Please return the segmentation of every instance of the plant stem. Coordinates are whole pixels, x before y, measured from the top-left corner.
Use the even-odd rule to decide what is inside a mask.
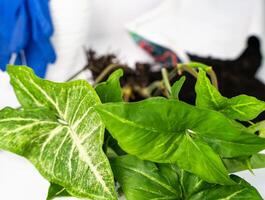
[[[171,93],[171,86],[169,80],[168,72],[167,72],[166,68],[162,68],[161,70],[164,84],[167,90],[167,95],[168,97]]]
[[[85,67],[80,70],[73,75],[69,78],[65,81],[67,82],[73,80],[75,78],[81,73],[88,68],[87,67],[86,65]]]
[[[188,66],[190,65],[186,64],[178,64],[177,67],[179,70],[186,71],[187,72],[196,78],[197,78],[198,75],[197,72],[192,68]]]
[[[175,77],[179,70],[176,66],[174,69],[173,67],[173,69],[169,74],[169,80],[171,80]]]
[[[255,125],[255,123],[253,123],[253,122],[249,120],[250,121],[246,121],[251,125]]]
[[[187,72],[194,76],[196,79],[198,75],[197,73],[194,69],[194,68],[198,67],[196,68],[201,68],[205,70],[210,77],[212,83],[218,90],[218,82],[216,74],[212,68],[213,67],[207,66],[207,65],[195,62],[192,62],[188,64],[178,64],[177,67],[179,69]]]
[[[151,83],[147,88],[148,92],[149,90],[150,95],[153,91],[154,90],[157,88],[162,87],[160,86],[164,83],[161,81],[155,81]]]
[[[209,67],[207,71],[207,73],[210,77],[212,83],[217,89],[218,91],[218,82],[216,74],[212,68],[213,67]]]
[[[119,66],[118,64],[112,64],[110,65],[104,69],[101,73],[96,79],[94,83],[94,85],[95,85],[100,82],[113,70],[120,67]]]

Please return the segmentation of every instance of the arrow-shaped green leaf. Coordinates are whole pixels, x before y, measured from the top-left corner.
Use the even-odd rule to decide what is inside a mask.
[[[144,160],[148,160],[160,163],[176,163],[187,170],[191,171],[203,178],[210,182],[216,182],[227,185],[229,181],[223,177],[228,175],[222,163],[218,161],[215,166],[211,165],[205,167],[205,163],[207,159],[202,152],[209,151],[213,159],[217,162],[218,158],[215,152],[219,153],[222,157],[234,157],[256,153],[265,148],[265,140],[254,135],[242,131],[223,115],[214,111],[197,108],[176,100],[169,100],[161,98],[155,98],[134,103],[112,103],[95,106],[101,116],[108,130],[117,141],[123,150]],[[187,155],[184,147],[180,149],[178,148],[186,145],[191,149],[196,150],[190,153],[190,159],[184,159]],[[204,170],[197,168],[189,168],[190,163],[194,158],[197,162],[192,165],[201,166]],[[193,141],[187,141],[187,135],[193,135],[197,139]],[[209,168],[219,171],[219,173],[208,174]],[[200,156],[204,159],[195,159]],[[214,151],[210,151],[212,147]],[[181,155],[183,157],[180,162]],[[197,144],[198,148],[193,143]],[[179,152],[183,149],[182,153]]]
[[[176,162],[179,167],[188,171],[192,173],[198,174],[202,179],[213,183],[228,184],[235,184],[228,176],[228,172],[224,166],[219,156],[204,142],[198,138],[193,138],[187,133],[183,138],[179,147],[176,153]]]
[[[182,87],[186,79],[186,78],[187,77],[183,76],[173,84],[171,88],[171,98],[174,98],[179,99],[179,94]]]
[[[102,150],[104,127],[98,114],[94,111],[93,106],[99,104],[100,101],[93,88],[85,81],[75,81],[67,83],[54,83],[37,78],[33,73],[31,69],[24,67],[9,67],[8,71],[10,75],[12,84],[19,100],[24,109],[20,110],[7,109],[0,111],[0,148],[17,153],[29,159],[35,165],[42,175],[51,182],[58,184],[64,187],[70,194],[74,196],[92,199],[116,199],[113,176],[108,160]],[[38,107],[46,108],[46,110],[34,109]]]
[[[118,102],[123,101],[122,96],[122,90],[120,84],[119,78],[122,77],[123,73],[122,69],[117,69],[119,70],[114,71],[109,77],[106,82],[99,83],[96,87],[95,89],[100,98],[102,103],[111,102]]]
[[[235,119],[243,121],[248,121],[256,118],[259,114],[265,110],[265,102],[259,100],[254,97],[249,96],[245,95],[241,95],[234,97],[230,99],[222,96],[219,92],[211,83],[209,79],[208,79],[204,70],[200,69],[197,80],[195,88],[196,92],[196,104],[198,107],[212,109],[221,112],[231,119]]]

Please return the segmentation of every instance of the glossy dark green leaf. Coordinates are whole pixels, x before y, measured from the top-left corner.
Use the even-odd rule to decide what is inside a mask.
[[[112,135],[118,142],[120,147],[125,151],[142,159],[162,163],[172,163],[183,162],[181,166],[203,178],[208,177],[207,181],[214,182],[218,179],[218,183],[227,184],[228,180],[223,177],[228,175],[226,174],[223,165],[218,161],[216,166],[210,166],[205,167],[206,158],[199,160],[192,157],[204,156],[199,150],[191,153],[189,159],[183,159],[187,156],[184,150],[181,161],[177,161],[181,156],[179,146],[189,145],[190,148],[197,149],[186,137],[190,134],[201,139],[195,141],[202,150],[206,151],[212,148],[223,157],[233,157],[246,155],[250,155],[256,153],[265,148],[265,140],[247,132],[244,132],[236,126],[228,119],[223,115],[217,112],[198,108],[173,99],[169,100],[162,98],[154,98],[134,103],[113,103],[96,106],[96,109],[101,116],[107,128]],[[209,168],[219,169],[219,173],[209,175]],[[192,162],[199,168],[189,168],[193,159],[199,163]]]
[[[231,119],[235,119],[243,121],[248,121],[256,118],[259,114],[265,110],[265,103],[253,97],[245,95],[241,95],[234,97],[230,99],[222,96],[216,88],[212,85],[210,81],[207,77],[205,70],[200,69],[197,80],[195,88],[196,92],[196,104],[198,107],[212,109],[221,112]]]
[[[179,93],[186,79],[185,75],[184,77],[183,75],[180,79],[175,82],[171,88],[171,98],[174,98],[179,99]]]
[[[119,70],[114,71],[109,77],[106,82],[99,83],[95,88],[96,91],[100,98],[102,103],[111,102],[118,102],[123,101],[122,96],[122,90],[121,88],[119,79],[123,76],[123,72],[122,69],[117,69]]]
[[[58,197],[69,197],[70,195],[66,190],[66,189],[59,185],[52,183],[51,183],[49,188],[48,193],[46,200],[52,200]]]
[[[146,200],[155,199],[180,200],[181,195],[181,191],[180,187],[178,183],[178,178],[177,174],[173,172],[173,173],[165,167],[161,167],[163,168],[162,172],[154,163],[147,161],[143,161],[134,156],[126,155],[127,156],[118,157],[114,159],[111,163],[112,168],[115,176],[122,187],[122,189],[125,194],[127,200]],[[165,174],[168,175],[172,175],[173,177],[162,176]]]
[[[44,80],[36,77],[31,69],[26,67],[18,66],[8,68],[12,84],[19,100],[24,109],[20,110],[9,109],[5,109],[0,112],[0,148],[22,155],[31,161],[43,176],[51,182],[58,184],[66,188],[71,195],[78,197],[93,199],[116,199],[116,194],[114,188],[114,180],[110,165],[108,160],[102,149],[103,140],[105,127],[100,117],[95,111],[93,106],[101,103],[94,89],[85,81],[74,81],[66,83],[56,83]],[[35,108],[46,108],[46,112]]]

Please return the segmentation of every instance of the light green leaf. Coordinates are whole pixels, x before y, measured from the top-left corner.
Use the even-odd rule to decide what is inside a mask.
[[[49,188],[48,195],[46,199],[47,200],[52,200],[58,197],[69,197],[70,195],[66,190],[66,189],[59,185],[52,183],[51,183]]]
[[[229,178],[228,173],[222,162],[220,158],[207,144],[198,138],[192,138],[189,133],[184,136],[182,141],[176,153],[176,163],[180,168],[190,172],[198,175],[204,180],[211,183],[228,184],[226,185],[230,185],[235,183]]]
[[[223,157],[233,157],[245,155],[249,155],[256,153],[265,148],[265,140],[256,136],[243,131],[236,126],[228,119],[223,115],[215,111],[200,109],[182,102],[173,99],[169,100],[161,98],[152,98],[150,99],[134,103],[112,103],[96,106],[96,109],[101,116],[107,128],[112,135],[118,142],[120,147],[129,154],[135,155],[144,160],[148,160],[160,163],[177,163],[180,156],[178,149],[181,144],[183,145],[187,144],[185,135],[190,133],[195,135],[204,141]],[[193,169],[187,168],[188,164],[193,159],[191,156],[189,160],[182,159],[186,170],[191,170],[198,175],[204,178],[208,176],[208,168],[205,168],[205,159],[201,160],[195,160],[199,162],[194,164],[202,167],[206,170]],[[227,180],[223,179],[224,175],[223,165],[220,165],[218,169],[222,176],[217,174],[210,176],[212,183],[218,179],[222,184],[227,183]],[[211,148],[204,145],[198,144],[205,150]],[[197,157],[200,152],[196,151],[192,156]],[[181,156],[185,157],[188,155],[184,154]],[[214,168],[217,166],[207,166]],[[216,176],[214,180],[211,176]]]
[[[219,92],[211,83],[207,76],[205,71],[201,69],[199,69],[199,71],[196,84],[195,86],[196,96],[196,106],[203,108],[207,108],[213,110],[220,110],[226,107],[227,103],[227,98],[223,97]]]
[[[202,63],[198,62],[189,62],[187,65],[190,67],[194,68],[203,69],[205,71],[209,70],[211,67]]]
[[[210,184],[205,182],[201,179],[194,175],[183,171],[184,170],[179,170],[178,175],[179,173],[180,184],[181,182],[182,187],[183,195],[182,199],[197,200],[218,200],[236,200],[241,199],[250,200],[248,199],[255,200],[263,200],[257,191],[257,190],[248,183],[239,177],[235,176],[236,175],[231,175],[231,178],[238,184],[231,186],[225,186],[214,184]]]
[[[171,88],[171,98],[174,98],[179,99],[179,93],[186,79],[185,75],[184,77],[183,75],[180,79],[175,82]]]
[[[176,173],[169,173],[174,176],[168,178],[162,175],[170,171],[164,168],[162,172],[154,163],[146,161],[141,160],[136,157],[129,155],[125,155],[127,156],[118,157],[114,159],[111,163],[114,174],[120,184],[121,184],[123,192],[124,192],[127,200],[147,200],[154,199],[175,200],[179,200],[181,196],[181,189],[178,183],[178,177]]]
[[[198,108],[177,100],[160,98],[150,98],[150,99],[132,103],[110,103],[96,106],[95,108],[101,116],[111,134],[116,138],[123,149],[129,151],[133,154],[138,154],[144,159],[151,156],[159,160],[167,160],[178,147],[183,135],[185,135],[187,130],[192,131],[211,144],[216,151],[224,157],[234,157],[251,155],[265,149],[265,139],[261,138],[244,131],[241,126],[237,126],[223,115],[217,112],[205,109]]]
[[[119,80],[123,75],[123,73],[122,69],[118,69],[111,74],[106,82],[103,82],[97,85],[95,89],[100,98],[102,102],[102,103],[111,102],[118,102],[123,101],[122,96],[122,91]]]
[[[256,118],[259,114],[265,110],[265,103],[253,97],[245,95],[241,95],[234,97],[230,99],[223,97],[215,87],[211,83],[209,79],[208,79],[204,70],[200,69],[197,80],[195,88],[196,92],[196,104],[198,107],[212,109],[221,112],[231,119],[235,119],[243,121],[248,121]]]
[[[228,99],[226,107],[219,111],[221,112],[227,116],[232,119],[236,119],[242,121],[248,121],[256,118],[259,114],[265,110],[265,104],[264,102],[259,100],[254,97],[249,96],[245,95],[241,95]]]
[[[11,82],[18,98],[25,110],[21,110],[5,109],[0,112],[0,148],[19,154],[27,158],[33,163],[43,176],[51,182],[63,186],[73,196],[92,199],[116,199],[116,195],[114,189],[114,182],[112,173],[109,162],[102,149],[104,133],[104,126],[99,116],[94,110],[93,106],[99,104],[100,100],[92,87],[85,81],[75,81],[67,83],[55,83],[40,79],[34,75],[31,69],[24,67],[9,67],[8,72],[11,78]],[[43,107],[50,110],[45,112],[38,109],[32,109],[35,107]]]
[[[247,170],[249,170],[249,167],[246,162],[248,161],[245,159],[249,159],[249,163],[252,169],[254,169],[265,168],[265,154],[259,153],[261,154],[255,154],[253,155],[249,158],[237,158],[223,159],[224,162],[226,167],[227,167],[228,171],[232,173]]]
[[[247,184],[240,178],[236,176],[232,176],[234,180],[238,182],[238,185],[232,186],[234,187],[217,185],[211,188],[208,188],[200,192],[193,195],[188,199],[191,200],[211,200],[215,199],[222,200],[243,200],[241,199],[248,200],[262,200],[262,198],[256,189],[248,184]]]

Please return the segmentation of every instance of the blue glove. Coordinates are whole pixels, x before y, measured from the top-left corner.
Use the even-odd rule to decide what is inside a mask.
[[[0,20],[0,55],[8,55],[13,52],[17,52],[21,49],[25,48],[28,38],[28,30],[27,32],[28,21],[26,13],[25,0],[1,0],[0,3],[0,11],[1,15]]]
[[[49,39],[53,32],[53,28],[51,19],[47,0],[0,0],[0,12],[3,16],[0,20],[0,68],[4,70],[9,60],[12,53],[17,53],[17,58],[15,64],[23,64],[20,54],[22,49],[25,54],[25,58],[27,65],[33,68],[36,74],[42,77],[46,76],[45,75],[46,69],[48,63],[52,63],[56,60],[56,56],[53,48],[51,44]]]

